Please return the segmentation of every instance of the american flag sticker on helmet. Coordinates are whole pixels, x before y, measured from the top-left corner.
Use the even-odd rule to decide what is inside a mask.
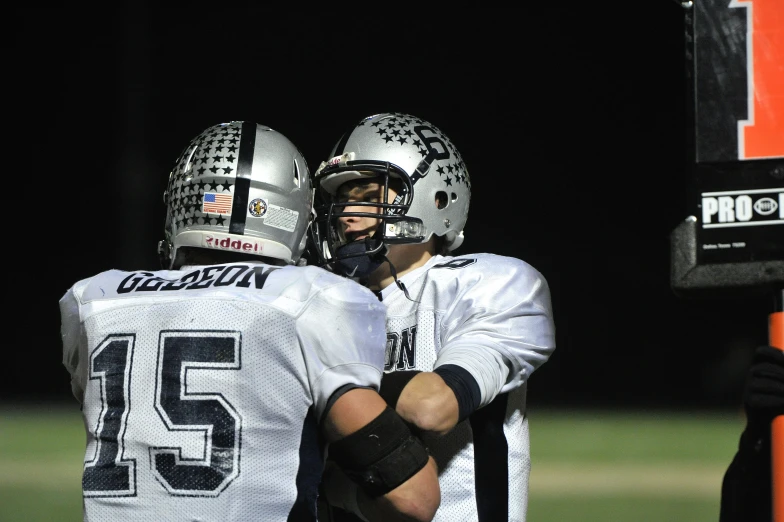
[[[227,215],[231,214],[232,203],[233,197],[231,193],[217,193],[205,192],[203,200],[202,209],[202,213],[227,214]]]

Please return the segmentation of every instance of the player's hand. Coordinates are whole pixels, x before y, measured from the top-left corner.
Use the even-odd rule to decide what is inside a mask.
[[[744,393],[744,406],[749,423],[762,423],[769,424],[776,416],[784,415],[784,351],[771,346],[760,346],[756,350],[747,378]]]
[[[418,372],[403,389],[398,400],[396,411],[405,421],[415,426],[419,430],[440,436],[449,432],[459,422],[459,404],[453,391],[437,373],[431,372]]]

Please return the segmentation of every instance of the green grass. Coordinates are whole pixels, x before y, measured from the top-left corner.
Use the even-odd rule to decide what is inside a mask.
[[[78,482],[75,488],[70,484],[65,484],[59,489],[45,489],[35,486],[9,486],[4,483],[0,489],[0,521],[7,522],[67,522],[71,521],[78,522],[82,521],[80,488]]]
[[[718,522],[721,479],[735,452],[744,421],[738,414],[643,413],[561,411],[557,412],[531,412],[530,417],[532,464],[528,517],[529,522]]]
[[[571,496],[567,494],[560,498],[550,497],[542,498],[532,495],[529,505],[527,522],[702,522],[717,522],[719,518],[719,510],[716,500],[701,498],[654,498],[643,495],[635,495],[589,497]]]
[[[729,463],[728,459],[734,454],[744,422],[740,414],[715,413],[655,412],[572,411],[542,412],[533,411],[529,415],[532,450],[536,459],[549,463],[603,462],[608,463],[657,463],[664,459],[687,463]]]
[[[717,522],[721,478],[734,453],[744,420],[737,414],[634,413],[570,411],[532,411],[530,416],[532,467],[528,522]],[[71,408],[9,409],[0,410],[0,522],[65,522],[82,520],[80,482],[85,437],[78,405]]]
[[[0,413],[0,522],[65,522],[82,520],[81,487],[81,473],[85,440],[84,430],[78,405],[68,409],[62,407],[27,410],[5,408]]]

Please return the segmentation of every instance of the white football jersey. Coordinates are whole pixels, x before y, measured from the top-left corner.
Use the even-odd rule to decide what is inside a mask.
[[[443,437],[425,439],[438,465],[442,500],[434,521],[442,522],[476,522],[525,521],[530,463],[528,421],[526,414],[526,384],[531,374],[549,358],[555,347],[555,333],[549,288],[544,277],[530,265],[518,259],[490,254],[468,254],[454,257],[436,256],[421,267],[400,277],[411,299],[393,283],[380,294],[387,309],[387,343],[385,371],[410,370],[430,371],[444,364],[457,364],[469,371],[477,380],[482,394],[481,408]]]
[[[350,280],[316,267],[273,266],[253,263],[234,263],[211,266],[187,267],[177,271],[133,272],[110,270],[76,283],[60,300],[64,364],[72,376],[73,393],[82,404],[87,440],[83,475],[84,519],[98,521],[284,521],[315,520],[317,490],[323,466],[323,447],[318,427],[332,393],[347,384],[378,388],[382,374],[385,342],[384,307],[373,293]]]

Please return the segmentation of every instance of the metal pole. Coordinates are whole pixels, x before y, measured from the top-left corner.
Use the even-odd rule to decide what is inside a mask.
[[[784,522],[784,415],[780,415],[773,419],[771,429],[771,459],[772,471],[771,475],[772,481],[772,506],[773,518],[774,522]],[[776,291],[774,310],[769,316],[769,344],[784,351],[784,287]]]

